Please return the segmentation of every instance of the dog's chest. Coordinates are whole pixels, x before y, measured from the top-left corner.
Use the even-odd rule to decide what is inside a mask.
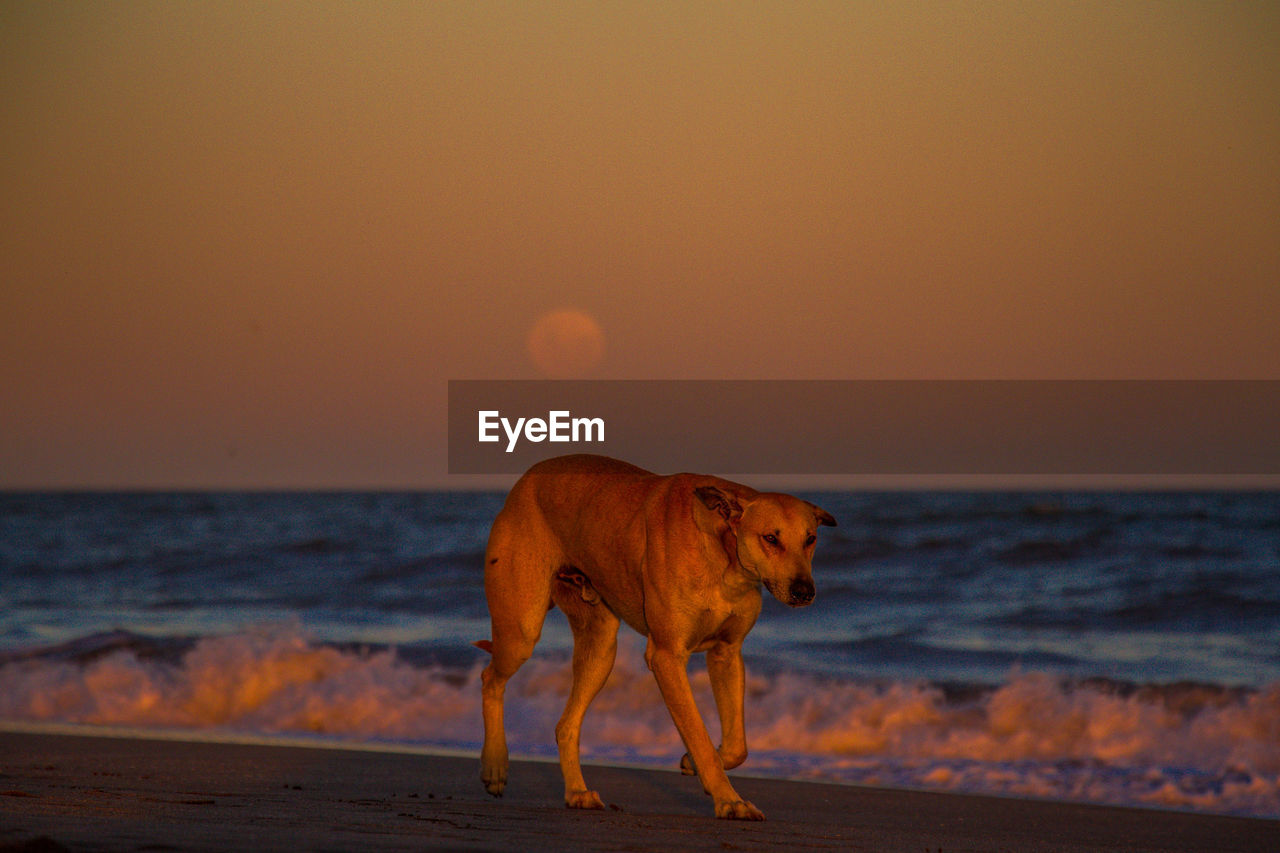
[[[694,620],[695,627],[691,649],[696,652],[705,651],[722,642],[736,643],[741,641],[754,625],[761,608],[761,597],[758,591],[754,591],[754,595],[749,592],[731,599],[721,596],[700,608]]]

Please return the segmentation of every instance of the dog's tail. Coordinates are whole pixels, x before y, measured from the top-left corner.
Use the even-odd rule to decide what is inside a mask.
[[[472,645],[482,650],[491,654],[492,654],[493,649],[491,640],[480,640],[474,642]]]

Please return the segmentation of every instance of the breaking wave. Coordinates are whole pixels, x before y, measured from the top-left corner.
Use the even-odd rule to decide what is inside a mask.
[[[751,757],[742,772],[780,777],[1177,808],[1280,818],[1280,683],[1254,689],[1200,684],[1138,685],[1101,680],[1072,681],[1037,672],[1014,672],[998,686],[951,685],[782,672],[748,675],[747,724]],[[317,643],[296,627],[273,627],[193,640],[157,640],[117,631],[42,650],[0,655],[0,719],[21,723],[64,723],[270,735],[318,735],[343,740],[478,750],[482,734],[479,707],[481,656],[442,663],[391,648]],[[643,660],[639,641],[624,636],[612,677],[588,714],[582,735],[585,759],[674,767],[684,750]],[[508,688],[508,740],[515,754],[554,756],[553,730],[571,679],[564,657],[538,655],[523,668]],[[717,727],[706,673],[695,666],[690,679],[714,735]]]

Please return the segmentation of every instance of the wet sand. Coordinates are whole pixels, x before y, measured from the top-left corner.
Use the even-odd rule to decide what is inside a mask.
[[[507,796],[495,800],[482,791],[477,758],[326,748],[0,732],[0,850],[261,850],[314,851],[482,850],[505,851],[861,850],[872,851],[1280,851],[1280,821],[769,780],[734,775],[736,788],[769,816],[763,824],[717,821],[696,780],[672,772],[600,766],[587,767],[587,777],[611,808],[599,813],[564,809],[558,765],[540,762],[514,762]]]

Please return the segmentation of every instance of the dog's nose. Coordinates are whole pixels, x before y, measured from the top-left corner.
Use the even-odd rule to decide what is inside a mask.
[[[811,603],[815,597],[816,591],[814,584],[810,580],[804,579],[797,579],[790,584],[789,593],[789,604],[796,607],[805,606]]]

